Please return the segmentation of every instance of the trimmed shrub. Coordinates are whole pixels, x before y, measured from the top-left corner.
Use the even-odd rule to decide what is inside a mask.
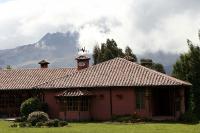
[[[26,121],[26,118],[24,117],[21,117],[17,118],[13,121],[16,122],[22,122]]]
[[[21,122],[20,124],[19,122],[19,127],[31,127],[32,126],[31,123],[27,122]]]
[[[133,122],[138,120],[139,118],[139,116],[135,115],[115,115],[113,116],[112,117],[112,121],[121,122]]]
[[[26,127],[26,122],[21,122],[20,124],[19,122],[19,127]]]
[[[199,123],[199,121],[196,114],[195,114],[190,111],[186,112],[180,116],[180,121],[184,123],[189,123],[194,124]]]
[[[9,126],[13,128],[18,127],[18,125],[19,124],[14,123]]]
[[[33,127],[34,125],[35,127],[36,123],[41,122],[45,122],[49,120],[49,117],[47,113],[40,111],[34,111],[36,112],[32,112],[32,113],[28,115],[27,121],[31,123]]]
[[[43,122],[37,122],[35,126],[35,127],[39,127],[43,126]]]
[[[45,126],[52,127],[58,127],[59,125],[59,120],[57,119],[53,119],[55,120],[50,120],[44,123]]]
[[[20,111],[22,116],[26,117],[31,113],[35,111],[40,111],[41,109],[41,103],[39,99],[37,98],[30,98],[26,100],[21,104]]]
[[[68,122],[66,121],[59,121],[59,127],[62,127],[68,125]]]

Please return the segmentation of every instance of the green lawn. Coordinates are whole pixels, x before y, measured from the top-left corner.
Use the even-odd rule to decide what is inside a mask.
[[[156,123],[136,124],[128,124],[100,123],[70,123],[68,127],[58,128],[11,128],[8,126],[12,123],[10,122],[4,121],[0,121],[0,133],[200,133],[200,124],[195,125],[179,124]]]

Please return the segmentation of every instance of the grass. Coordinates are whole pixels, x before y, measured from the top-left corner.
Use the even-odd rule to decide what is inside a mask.
[[[12,128],[8,126],[13,123],[12,122],[4,121],[0,121],[0,133],[200,133],[200,124],[192,125],[187,124],[167,123],[153,123],[133,124],[126,124],[108,123],[70,123],[68,127],[56,128]]]

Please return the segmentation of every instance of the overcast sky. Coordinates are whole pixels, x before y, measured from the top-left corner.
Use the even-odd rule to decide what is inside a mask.
[[[187,50],[186,38],[188,38],[198,44],[198,38],[197,34],[200,27],[200,0],[0,0],[0,49],[14,48],[14,47],[35,42],[39,40],[42,36],[48,32],[57,32],[78,31],[80,34],[79,42],[88,49],[91,50],[95,44],[103,42],[108,38],[114,38],[117,42],[119,46],[123,48],[128,45],[132,48],[134,52],[138,54],[147,51],[159,51],[159,50],[167,52],[182,52]]]

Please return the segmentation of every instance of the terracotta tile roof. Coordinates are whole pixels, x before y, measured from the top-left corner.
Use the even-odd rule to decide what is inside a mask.
[[[135,63],[125,60],[127,59],[120,58],[117,58],[110,60],[90,67],[76,72],[66,76],[47,82],[40,85],[35,88],[67,88],[96,87],[100,87],[119,86],[182,86],[180,85],[186,86],[190,86],[191,84],[187,82],[180,80],[158,72]]]
[[[0,70],[0,90],[9,89],[30,89],[33,87],[45,82],[50,81],[57,78],[62,77],[71,73],[75,72],[77,70],[74,68],[62,68],[58,69],[22,69],[4,70]]]
[[[81,96],[89,96],[94,95],[89,91],[85,90],[73,89],[68,89],[70,90],[65,90],[65,91],[57,95],[57,97],[68,97]]]

